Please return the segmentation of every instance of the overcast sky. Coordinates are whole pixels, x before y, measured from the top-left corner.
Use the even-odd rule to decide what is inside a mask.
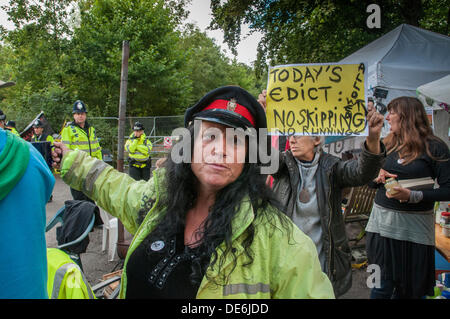
[[[7,22],[7,16],[4,10],[0,9],[0,24],[5,27],[9,29],[12,28],[12,22],[11,24],[8,20]],[[0,6],[7,4],[9,4],[9,1],[7,0],[0,0]]]
[[[248,30],[248,28],[242,26],[241,41],[237,48],[238,55],[236,60],[250,65],[256,58],[257,45],[261,37],[260,33],[256,33],[246,37]],[[192,3],[189,8],[190,14],[188,21],[191,22],[195,22],[201,30],[205,31],[211,20],[210,0],[192,0]],[[232,55],[227,45],[223,43],[223,31],[206,31],[209,37],[216,39],[216,43],[223,48],[231,59]]]
[[[207,31],[205,30],[211,20],[210,0],[192,0],[192,2],[188,9],[191,13],[187,21],[197,24],[201,30],[206,32],[208,36],[215,39],[217,44],[222,47],[228,57],[232,58],[232,55],[226,44],[223,43],[223,32],[219,31]],[[237,48],[238,55],[236,60],[250,65],[256,58],[256,53],[257,45],[261,37],[260,34],[254,34],[245,38],[248,29],[243,26],[241,36],[242,38],[240,43]],[[0,24],[10,30],[13,26],[11,22],[7,21],[7,16],[4,11],[0,9]],[[7,0],[0,0],[0,5],[4,5],[10,2]]]

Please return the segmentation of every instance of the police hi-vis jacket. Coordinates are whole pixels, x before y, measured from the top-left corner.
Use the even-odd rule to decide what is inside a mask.
[[[51,144],[53,147],[54,139],[50,134],[44,134],[44,133],[39,136],[38,136],[35,134],[34,133],[31,139],[31,142],[42,142],[46,141],[51,143]]]
[[[17,130],[13,127],[8,128],[6,129],[8,130],[15,135],[19,137],[20,137],[20,135]]]
[[[102,156],[101,147],[95,133],[95,129],[86,122],[87,133],[84,129],[73,123],[69,123],[63,130],[61,134],[61,139],[62,143],[66,145],[69,149],[73,150],[78,149],[83,151],[87,153],[91,156],[102,160]]]
[[[293,224],[291,238],[287,237],[276,217],[270,224],[260,215],[255,219],[251,203],[247,196],[240,205],[240,210],[234,219],[232,240],[236,253],[238,265],[232,272],[227,283],[218,289],[216,285],[204,277],[197,293],[197,298],[216,299],[221,298],[334,298],[333,288],[328,278],[321,270],[315,246],[311,239],[302,232]],[[154,170],[152,178],[148,181],[136,181],[126,174],[120,172],[103,162],[87,156],[84,152],[74,151],[66,154],[63,159],[61,173],[63,180],[72,187],[83,191],[102,208],[120,219],[128,231],[134,235],[125,259],[121,285],[120,297],[125,298],[127,287],[127,263],[130,256],[156,226],[158,218],[167,211],[159,203],[160,198],[166,194],[163,185],[165,169]],[[250,266],[240,267],[246,260],[242,242],[246,238],[245,231],[252,222],[255,228],[255,236],[252,246],[254,261]],[[155,201],[142,223],[138,224],[138,211],[144,207],[144,198],[150,198]],[[233,267],[231,255],[221,268],[228,273]],[[212,278],[218,278],[217,267],[210,267],[206,270]],[[217,249],[219,259],[224,249],[224,242]]]
[[[74,262],[66,252],[56,248],[47,248],[48,270],[48,279],[47,288],[49,299],[95,299],[95,296],[88,282],[79,266]]]
[[[135,137],[134,133],[132,133],[126,143],[125,148],[128,153],[129,159],[133,166],[141,168],[145,167],[150,157],[150,152],[152,149],[152,144],[146,137],[145,132],[138,138]]]

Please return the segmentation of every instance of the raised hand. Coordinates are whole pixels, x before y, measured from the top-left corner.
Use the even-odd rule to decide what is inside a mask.
[[[384,121],[384,116],[377,112],[374,106],[372,105],[368,105],[368,112],[366,118],[368,123],[369,131],[369,137],[373,138],[374,139],[379,140]]]
[[[60,168],[60,165],[63,157],[66,153],[70,151],[70,149],[65,145],[61,142],[56,142],[55,140],[54,144],[54,148],[53,146],[51,154],[52,156],[53,162],[52,166],[56,168]]]
[[[384,120],[384,116],[379,113],[376,110],[372,105],[368,105],[368,111],[366,117],[366,121],[367,119],[369,133],[367,139],[366,137],[366,142],[368,150],[373,153],[378,154],[380,153],[380,141],[381,131],[383,126]]]

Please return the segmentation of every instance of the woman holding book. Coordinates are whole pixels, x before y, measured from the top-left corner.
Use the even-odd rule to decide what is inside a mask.
[[[366,228],[367,234],[367,242],[366,247],[369,264],[377,264],[380,268],[381,282],[372,289],[371,298],[420,298],[426,295],[432,295],[435,282],[434,248],[435,243],[433,210],[435,201],[450,201],[450,154],[448,146],[440,139],[434,135],[422,103],[414,97],[400,97],[391,101],[387,107],[389,112],[386,118],[390,125],[390,132],[384,141],[388,154],[385,164],[374,181],[378,188],[370,218]],[[399,186],[393,187],[393,192],[388,192],[384,186],[387,179],[393,177],[399,181]],[[439,189],[422,182],[428,178],[435,181],[439,185]]]

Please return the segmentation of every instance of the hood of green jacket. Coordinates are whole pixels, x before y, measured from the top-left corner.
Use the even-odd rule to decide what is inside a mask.
[[[9,132],[6,132],[6,144],[0,152],[0,200],[3,200],[16,185],[20,181],[26,170],[29,162],[30,154],[29,146],[26,141]]]

